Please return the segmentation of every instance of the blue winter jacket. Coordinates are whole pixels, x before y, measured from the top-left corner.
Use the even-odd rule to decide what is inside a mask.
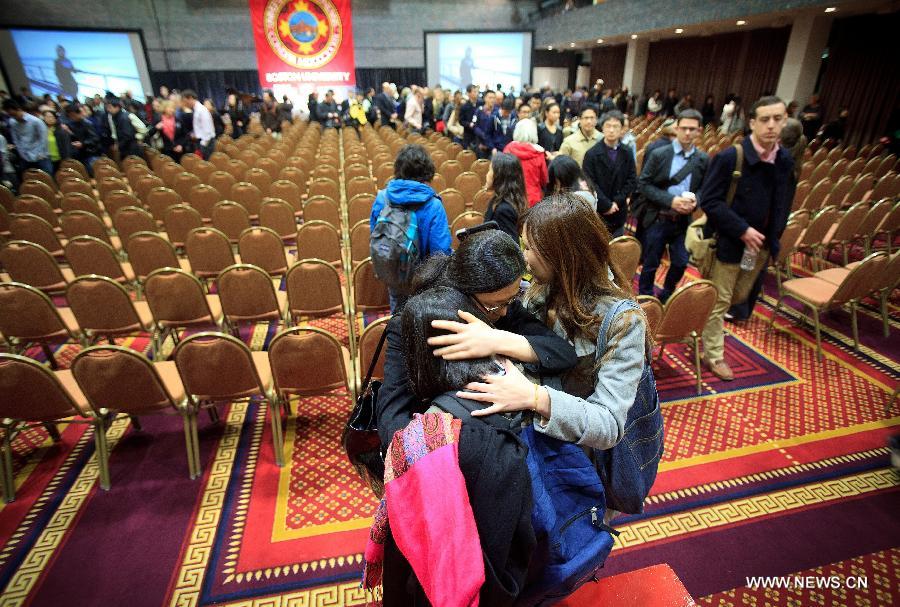
[[[374,229],[375,224],[386,203],[385,192],[393,205],[419,205],[415,212],[419,231],[420,258],[424,259],[435,253],[451,254],[451,237],[446,213],[440,198],[428,184],[408,180],[392,179],[388,184],[386,190],[379,191],[376,197],[370,218],[370,229]]]

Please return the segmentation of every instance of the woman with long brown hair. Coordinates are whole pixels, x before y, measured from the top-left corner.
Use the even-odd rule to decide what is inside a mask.
[[[575,368],[563,376],[562,389],[533,384],[512,365],[507,365],[505,375],[488,377],[482,382],[471,383],[459,396],[494,404],[472,415],[486,415],[533,409],[535,429],[552,437],[599,450],[610,449],[623,439],[627,414],[635,399],[644,368],[648,344],[645,318],[637,305],[619,306],[620,301],[633,299],[625,286],[628,282],[610,263],[608,231],[595,211],[580,197],[565,192],[550,196],[525,213],[523,231],[526,259],[534,280],[526,296],[526,306],[558,334],[574,345],[579,361]],[[619,310],[612,319],[602,341],[600,329],[606,313],[615,307]]]
[[[523,169],[519,159],[513,154],[500,152],[493,156],[486,178],[486,188],[494,192],[486,210],[485,221],[496,221],[500,230],[507,233],[517,242],[519,238],[519,222],[528,207],[527,197]]]

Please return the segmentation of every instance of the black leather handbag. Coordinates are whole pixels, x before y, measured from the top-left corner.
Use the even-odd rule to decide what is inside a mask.
[[[372,380],[372,374],[385,343],[387,335],[386,327],[379,341],[359,395],[341,437],[343,447],[350,461],[363,481],[367,483],[377,497],[381,500],[384,490],[384,460],[381,450],[381,445],[377,427],[376,403],[379,390],[383,382]]]

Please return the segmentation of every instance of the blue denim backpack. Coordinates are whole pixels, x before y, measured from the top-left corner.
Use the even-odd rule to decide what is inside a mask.
[[[645,356],[644,368],[634,401],[627,414],[624,437],[615,447],[607,450],[592,450],[592,458],[603,482],[606,493],[606,503],[608,508],[631,514],[643,513],[644,501],[653,486],[663,451],[664,433],[659,399],[649,357]],[[626,308],[639,309],[639,305],[633,300],[623,299],[611,306],[605,315],[598,333],[597,359],[606,351],[609,328],[615,316]]]
[[[533,504],[532,523],[537,541],[524,588],[515,603],[516,607],[552,605],[573,592],[587,581],[596,580],[597,572],[603,565],[613,546],[612,534],[619,534],[603,522],[606,511],[604,488],[595,468],[581,446],[538,433],[530,423],[522,429],[519,437],[528,447],[527,462],[532,484]]]

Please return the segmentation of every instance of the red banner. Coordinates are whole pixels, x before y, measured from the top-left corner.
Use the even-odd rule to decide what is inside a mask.
[[[250,10],[254,33],[260,82],[264,89],[286,86],[305,88],[314,85],[341,87],[355,86],[355,69],[350,0],[249,0]]]

